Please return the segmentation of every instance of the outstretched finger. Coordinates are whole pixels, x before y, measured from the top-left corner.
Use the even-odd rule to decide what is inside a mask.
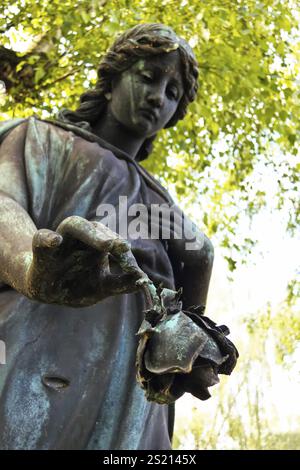
[[[127,241],[122,239],[117,239],[119,240],[115,240],[110,250],[111,253],[118,264],[124,273],[130,273],[134,275],[136,279],[148,277],[140,268],[131,250],[131,246]]]
[[[110,295],[115,295],[136,292],[142,288],[136,283],[140,276],[135,272],[133,273],[127,273],[120,275],[109,274],[105,277],[102,288]]]
[[[66,239],[71,239],[78,240],[90,247],[98,251],[108,253],[113,243],[113,241],[111,237],[97,225],[93,222],[91,222],[79,216],[71,216],[62,221],[57,228],[57,232],[62,235]]]

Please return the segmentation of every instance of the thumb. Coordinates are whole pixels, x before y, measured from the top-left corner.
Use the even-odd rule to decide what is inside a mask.
[[[32,249],[35,260],[42,261],[54,252],[56,248],[60,246],[63,240],[62,236],[56,232],[46,229],[39,229],[34,235],[32,241]]]
[[[32,247],[35,252],[36,249],[45,248],[55,248],[59,246],[62,242],[63,241],[63,237],[59,234],[58,233],[51,230],[45,229],[41,229],[34,233],[32,243]]]

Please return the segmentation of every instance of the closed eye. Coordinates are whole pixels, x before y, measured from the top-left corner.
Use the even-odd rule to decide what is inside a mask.
[[[150,72],[143,71],[139,73],[141,74],[140,75],[144,81],[148,82],[152,82],[154,77],[152,76],[154,75]]]

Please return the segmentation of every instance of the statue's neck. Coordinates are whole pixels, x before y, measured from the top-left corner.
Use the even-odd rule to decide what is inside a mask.
[[[132,133],[126,128],[118,121],[114,117],[108,107],[106,112],[102,115],[92,128],[94,134],[98,136],[112,145],[118,148],[122,151],[128,154],[131,158],[135,159],[138,153],[138,152],[144,141],[144,137],[141,137]]]

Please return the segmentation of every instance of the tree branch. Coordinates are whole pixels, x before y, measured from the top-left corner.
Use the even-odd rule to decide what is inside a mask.
[[[50,83],[46,83],[45,85],[39,85],[39,89],[46,89],[50,88],[55,84],[59,82],[64,80],[70,76],[73,75],[80,70],[81,67],[78,67],[74,69],[60,77]]]

